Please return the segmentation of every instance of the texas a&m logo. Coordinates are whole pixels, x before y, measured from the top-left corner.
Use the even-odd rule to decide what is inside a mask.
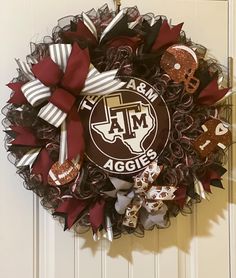
[[[122,140],[123,144],[127,146],[129,150],[132,154],[139,154],[145,151],[143,144],[144,141],[150,133],[155,127],[155,119],[152,115],[148,104],[144,104],[140,101],[125,103],[123,102],[122,93],[115,94],[109,95],[103,98],[106,120],[102,122],[94,123],[91,125],[93,130],[102,136],[103,140],[109,143],[114,143],[118,138]]]
[[[84,128],[86,140],[86,148],[85,153],[88,159],[106,171],[117,174],[133,174],[138,172],[144,168],[148,164],[159,156],[166,144],[169,136],[170,122],[169,113],[165,102],[156,90],[146,82],[135,78],[131,78],[124,87],[108,95],[102,96],[90,96],[84,97],[80,104],[79,111]]]

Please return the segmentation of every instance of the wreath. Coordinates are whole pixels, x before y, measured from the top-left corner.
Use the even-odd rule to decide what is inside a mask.
[[[55,216],[64,221],[65,230],[73,227],[78,234],[92,228],[94,240],[103,236],[111,240],[127,233],[143,236],[145,230],[168,227],[172,216],[191,211],[192,204],[207,198],[207,194],[211,192],[211,186],[222,188],[221,177],[227,171],[223,166],[226,148],[231,144],[231,134],[228,123],[230,114],[225,100],[232,90],[222,85],[225,80],[221,66],[214,60],[207,57],[207,49],[187,38],[182,30],[182,23],[172,27],[165,16],[156,16],[151,13],[141,15],[136,7],[126,8],[114,12],[105,5],[97,10],[93,9],[85,13],[60,19],[51,36],[45,37],[42,43],[31,43],[31,53],[26,57],[26,61],[16,60],[18,67],[18,76],[7,85],[12,91],[8,104],[3,108],[6,146],[9,153],[9,160],[15,164],[18,173],[24,180],[24,186],[38,195],[41,199],[41,204]]]

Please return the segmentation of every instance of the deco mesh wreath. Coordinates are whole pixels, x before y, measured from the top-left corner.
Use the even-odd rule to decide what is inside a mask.
[[[181,24],[170,26],[165,16],[141,15],[136,7],[122,9],[118,12],[110,11],[106,4],[102,8],[59,20],[58,26],[53,30],[52,37],[45,37],[43,43],[32,44],[31,54],[26,57],[26,62],[17,60],[19,75],[8,84],[12,93],[7,105],[3,110],[5,115],[4,124],[6,128],[6,143],[10,160],[17,166],[19,175],[23,177],[26,188],[33,191],[40,197],[43,206],[64,221],[66,230],[72,227],[79,233],[92,227],[94,239],[104,236],[111,240],[118,237],[123,233],[133,233],[140,236],[153,227],[164,228],[168,226],[170,217],[182,212],[191,211],[192,202],[200,202],[211,190],[211,186],[222,187],[221,178],[226,171],[223,167],[224,150],[231,142],[231,134],[227,120],[227,105],[222,101],[230,93],[229,88],[220,88],[222,77],[222,70],[215,60],[205,58],[206,49],[186,38]]]

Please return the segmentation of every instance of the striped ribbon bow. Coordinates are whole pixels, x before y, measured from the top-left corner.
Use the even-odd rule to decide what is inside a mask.
[[[87,49],[81,49],[78,44],[74,44],[73,47],[69,44],[54,44],[49,46],[50,57],[45,58],[33,66],[31,70],[36,79],[30,81],[22,87],[22,91],[29,103],[33,106],[39,105],[48,100],[48,103],[40,109],[38,116],[58,128],[66,118],[73,106],[76,100],[76,97],[81,91],[84,86],[85,81],[89,71],[90,63],[89,53]]]
[[[73,47],[69,44],[53,44],[49,46],[50,57],[45,58],[38,63],[33,65],[31,70],[28,65],[29,64],[21,63],[21,64],[27,65],[27,71],[22,66],[20,67],[23,71],[29,77],[30,81],[23,85],[21,89],[28,102],[33,106],[37,106],[48,100],[48,103],[40,109],[38,116],[56,127],[60,126],[66,118],[76,101],[76,98],[79,94],[84,95],[93,95],[91,94],[101,95],[110,93],[122,87],[125,83],[120,81],[119,79],[115,79],[118,69],[108,71],[100,73],[99,71],[90,64],[89,54],[87,49],[82,49],[74,42]],[[32,78],[34,74],[36,78]],[[19,65],[21,62],[17,61]]]
[[[33,106],[37,106],[47,101],[49,102],[39,110],[38,116],[52,125],[59,128],[66,119],[67,133],[68,158],[72,159],[83,153],[84,147],[83,130],[75,103],[79,94],[84,95],[90,95],[92,94],[101,95],[110,93],[122,87],[125,83],[115,78],[116,74],[118,70],[112,70],[101,73],[90,64],[90,59],[88,49],[81,49],[76,42],[72,46],[69,44],[53,44],[49,46],[50,57],[47,57],[35,64],[31,68],[24,63],[17,61],[19,66],[24,65],[20,67],[30,81],[23,85],[21,89],[28,102]]]

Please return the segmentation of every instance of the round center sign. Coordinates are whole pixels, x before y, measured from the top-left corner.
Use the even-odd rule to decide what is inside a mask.
[[[79,108],[79,112],[84,129],[84,133],[86,145],[85,156],[92,162],[105,171],[118,175],[120,174],[125,175],[134,174],[139,172],[159,156],[167,144],[170,128],[170,115],[166,103],[158,92],[151,85],[144,81],[136,78],[130,78],[122,88],[110,94],[102,96],[87,96],[82,99]]]

